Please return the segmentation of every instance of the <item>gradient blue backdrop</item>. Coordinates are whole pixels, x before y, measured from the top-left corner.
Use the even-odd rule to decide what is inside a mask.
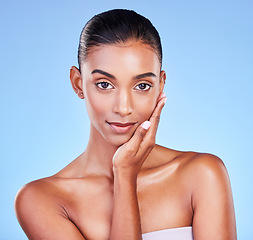
[[[15,195],[19,188],[27,182],[54,174],[80,154],[85,148],[89,134],[89,120],[87,116],[84,103],[73,92],[68,78],[70,66],[77,64],[77,50],[80,31],[87,20],[97,13],[114,8],[126,8],[133,9],[149,18],[157,28],[162,38],[164,53],[163,67],[167,72],[166,93],[169,99],[163,112],[156,142],[171,148],[213,153],[222,158],[226,165],[231,179],[237,221],[238,239],[243,240],[253,239],[251,230],[253,210],[252,205],[252,187],[253,179],[252,175],[253,95],[253,1],[249,0],[179,1],[166,0],[146,1],[142,0],[114,1],[83,1],[79,0],[65,1],[28,1],[0,0],[0,28],[1,32],[0,57],[1,76],[0,95],[0,120],[1,192],[0,240],[26,239],[15,217],[13,205]]]

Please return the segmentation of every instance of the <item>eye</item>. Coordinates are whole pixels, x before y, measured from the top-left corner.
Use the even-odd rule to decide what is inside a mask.
[[[149,84],[145,83],[142,83],[138,84],[135,88],[135,89],[143,91],[148,91],[152,86]]]
[[[100,82],[96,83],[96,86],[101,89],[104,90],[113,89],[113,86],[108,82],[102,81],[104,82]]]

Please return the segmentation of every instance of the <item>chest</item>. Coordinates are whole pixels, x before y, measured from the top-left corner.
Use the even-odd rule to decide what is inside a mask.
[[[190,194],[185,185],[179,184],[162,184],[159,182],[146,183],[140,182],[137,189],[137,193],[142,229],[143,233],[158,230],[191,225],[192,215],[190,198]],[[108,186],[95,188],[85,185],[71,192],[71,196],[68,196],[68,202],[66,202],[66,208],[70,217],[70,218],[87,239],[93,239],[100,240],[109,239],[113,208],[113,189]]]

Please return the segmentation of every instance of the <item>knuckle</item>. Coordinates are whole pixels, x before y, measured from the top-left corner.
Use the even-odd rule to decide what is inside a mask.
[[[160,115],[156,115],[158,116],[153,116],[153,119],[157,122],[161,121],[160,120]]]
[[[160,115],[159,115],[155,117],[156,121],[159,122],[160,120]]]
[[[142,138],[144,137],[145,133],[146,132],[140,131],[138,131],[137,135]]]

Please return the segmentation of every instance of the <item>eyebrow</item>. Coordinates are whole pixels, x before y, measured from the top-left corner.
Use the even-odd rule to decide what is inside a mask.
[[[149,72],[141,74],[134,76],[134,78],[132,79],[137,80],[148,77],[157,77],[156,74],[155,74],[152,72]],[[100,69],[96,69],[92,71],[91,74],[98,73],[106,76],[112,79],[116,79],[117,78],[113,75]]]
[[[92,71],[91,74],[98,73],[99,73],[108,77],[112,79],[116,79],[115,76],[114,76],[111,74],[99,69],[96,69]]]
[[[156,74],[155,74],[151,72],[147,72],[147,73],[140,74],[134,77],[134,79],[138,80],[143,78],[150,77],[156,77]]]

